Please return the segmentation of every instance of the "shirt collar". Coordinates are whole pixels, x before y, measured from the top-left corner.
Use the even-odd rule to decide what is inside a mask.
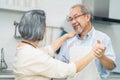
[[[95,29],[92,25],[92,29],[85,35],[83,40],[85,40],[91,38],[91,36],[92,36]],[[82,39],[78,36],[80,35],[76,35],[77,38],[80,39]]]

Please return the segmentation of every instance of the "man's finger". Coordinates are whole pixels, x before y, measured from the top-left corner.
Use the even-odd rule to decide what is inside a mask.
[[[96,43],[101,44],[101,41],[99,40],[96,41],[98,42]]]

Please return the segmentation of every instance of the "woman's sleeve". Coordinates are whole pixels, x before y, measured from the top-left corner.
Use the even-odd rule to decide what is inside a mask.
[[[70,77],[74,76],[76,72],[76,68],[74,63],[70,63],[68,64],[55,59],[48,55],[44,53],[43,54],[39,55],[41,54],[37,54],[33,59],[34,60],[28,63],[30,64],[25,65],[28,67],[24,68],[24,72],[25,70],[28,74],[44,76],[52,78],[63,78]]]
[[[76,68],[74,63],[70,63],[68,64],[52,58],[51,59],[50,58],[46,64],[49,66],[46,66],[46,70],[40,74],[42,74],[52,78],[60,78],[73,77],[74,76],[76,72]]]
[[[46,46],[42,48],[39,49],[43,51],[44,51],[44,52],[52,57],[56,54],[55,53],[51,46],[49,45],[47,46]]]

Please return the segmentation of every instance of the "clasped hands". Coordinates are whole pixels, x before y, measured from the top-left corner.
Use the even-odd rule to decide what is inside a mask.
[[[97,40],[96,44],[94,45],[92,50],[95,57],[99,58],[100,59],[101,59],[105,56],[104,53],[106,49],[106,46],[102,44],[100,40]],[[71,32],[67,34],[64,34],[68,37],[66,38],[70,38],[76,35],[76,32]]]
[[[101,43],[101,41],[97,40],[97,43],[94,45],[93,50],[94,56],[100,59],[102,59],[104,57],[104,53],[106,49],[106,46]]]

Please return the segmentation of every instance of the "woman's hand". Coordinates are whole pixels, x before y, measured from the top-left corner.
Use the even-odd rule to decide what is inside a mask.
[[[60,47],[66,39],[67,39],[74,36],[76,33],[75,32],[71,32],[66,34],[65,34],[61,37],[59,38],[53,43],[51,45],[54,51],[55,51],[60,48]]]
[[[76,32],[70,32],[64,35],[66,38],[70,38],[76,35]]]

